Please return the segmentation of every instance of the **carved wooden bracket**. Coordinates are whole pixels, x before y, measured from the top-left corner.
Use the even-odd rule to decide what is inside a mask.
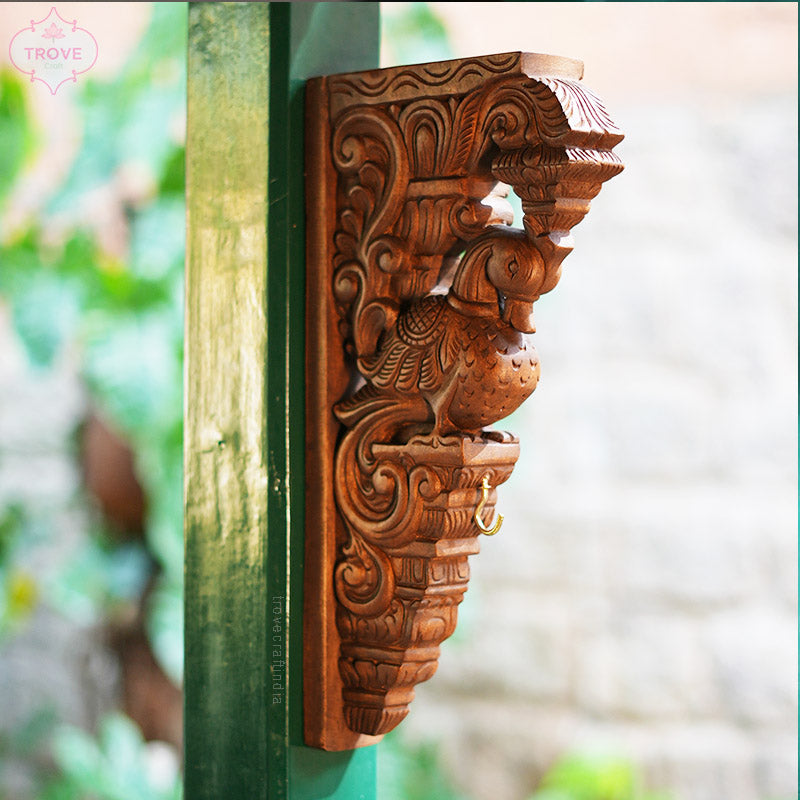
[[[521,53],[508,54],[318,78],[307,83],[307,499],[304,630],[305,742],[333,751],[371,743],[405,718],[416,685],[435,673],[440,643],[452,633],[469,575],[468,556],[479,551],[476,513],[486,481],[490,489],[481,520],[492,518],[497,486],[508,479],[519,454],[518,439],[486,428],[512,412],[535,390],[540,366],[532,342],[534,301],[557,284],[562,262],[573,246],[569,230],[583,218],[602,183],[623,170],[612,148],[624,138],[597,97],[581,84],[582,63],[570,59]],[[512,186],[523,206],[522,230],[508,227],[513,217],[502,184]]]

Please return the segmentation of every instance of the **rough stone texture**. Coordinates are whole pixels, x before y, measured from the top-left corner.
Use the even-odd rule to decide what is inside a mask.
[[[505,529],[472,560],[473,575],[454,640],[445,643],[437,676],[420,687],[400,736],[443,742],[445,761],[463,789],[478,800],[524,800],[548,766],[564,752],[609,747],[643,766],[649,786],[669,791],[675,800],[789,800],[797,792],[797,557],[796,530],[797,129],[796,50],[788,57],[778,25],[797,13],[772,4],[760,30],[750,4],[658,4],[632,9],[631,4],[541,4],[555,35],[530,33],[528,49],[577,55],[586,61],[586,82],[607,99],[627,138],[618,148],[627,170],[604,187],[586,220],[573,232],[576,243],[556,291],[537,302],[537,342],[543,374],[535,395],[502,426],[520,435],[523,451],[515,473],[499,494],[498,509],[506,515]],[[656,28],[662,19],[665,38],[686,16],[701,15],[707,26],[686,35],[709,42],[707,74],[658,60]],[[608,25],[595,45],[579,19],[613,14],[615,6],[630,9],[632,32]],[[488,12],[480,21],[483,53],[519,48],[513,35],[502,40]],[[775,49],[775,59],[758,67],[748,54],[764,49],[764,36]],[[576,42],[570,51],[551,43],[577,23]],[[441,3],[435,7],[458,31],[467,27]],[[651,74],[659,94],[648,96],[640,72]],[[610,86],[592,80],[597,61]],[[633,70],[631,96],[624,97],[625,76]],[[651,21],[638,45],[636,24]],[[610,61],[624,50],[627,67]],[[718,74],[728,70],[727,89]]]

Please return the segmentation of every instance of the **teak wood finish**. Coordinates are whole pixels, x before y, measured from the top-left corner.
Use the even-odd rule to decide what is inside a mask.
[[[480,528],[490,525],[498,486],[508,479],[520,452],[517,438],[487,428],[516,409],[535,390],[540,366],[532,342],[534,301],[557,284],[562,261],[572,248],[570,229],[583,219],[603,182],[622,171],[622,163],[612,150],[623,138],[599,99],[581,84],[582,64],[571,59],[522,53],[507,54],[318,78],[308,81],[306,102],[307,236],[307,475],[304,628],[304,702],[306,743],[329,750],[349,749],[376,741],[405,718],[416,685],[435,673],[440,643],[452,633],[469,575],[468,556],[477,553]],[[522,229],[514,229],[502,185],[510,185],[523,203]]]

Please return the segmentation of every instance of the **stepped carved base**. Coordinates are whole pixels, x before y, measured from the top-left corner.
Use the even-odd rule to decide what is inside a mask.
[[[340,603],[336,619],[341,645],[339,668],[343,686],[344,712],[349,729],[374,736],[390,731],[407,715],[415,685],[430,678],[436,670],[440,644],[456,630],[457,608],[466,590],[469,577],[468,557],[479,552],[479,531],[472,517],[480,500],[482,479],[487,475],[493,487],[508,480],[520,451],[516,440],[501,442],[478,437],[472,438],[453,437],[453,442],[431,445],[419,442],[403,446],[377,445],[374,449],[379,461],[403,468],[413,464],[425,464],[432,472],[439,491],[427,498],[420,497],[420,513],[414,536],[382,550],[389,562],[385,579],[393,585],[386,608],[372,616],[358,615]],[[495,499],[493,490],[482,513],[491,518]],[[339,566],[348,564],[346,542]]]

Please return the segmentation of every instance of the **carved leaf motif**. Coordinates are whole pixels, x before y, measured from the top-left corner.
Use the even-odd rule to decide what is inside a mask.
[[[409,177],[408,159],[396,124],[389,115],[381,112],[366,114],[363,109],[356,108],[348,112],[339,120],[332,142],[333,163],[343,178],[343,187],[346,204],[342,211],[343,223],[335,238],[338,252],[334,260],[334,292],[344,311],[343,315],[350,320],[357,353],[374,351],[381,330],[393,322],[394,309],[376,301],[374,294],[380,297],[390,297],[391,276],[404,268],[407,253],[405,243],[389,232],[400,211]]]
[[[449,175],[448,165],[445,160],[447,146],[453,126],[453,122],[448,104],[429,99],[425,104],[416,103],[408,105],[399,112],[398,122],[403,138],[409,150],[412,178],[423,178],[435,175]]]
[[[609,150],[621,142],[624,137],[621,130],[614,124],[601,100],[588,88],[573,81],[544,77],[537,79],[542,86],[548,89],[557,102],[568,129],[561,127],[551,132],[543,127],[543,140],[564,140],[568,138],[581,138],[580,146]],[[540,89],[537,93],[542,94],[544,89]],[[565,140],[563,144],[572,144]]]

